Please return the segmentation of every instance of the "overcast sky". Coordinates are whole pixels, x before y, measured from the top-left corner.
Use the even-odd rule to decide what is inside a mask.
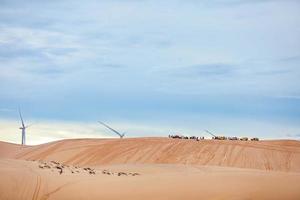
[[[29,128],[27,134],[29,144],[33,144],[66,138],[83,137],[114,137],[109,131],[97,124],[97,120],[104,121],[130,136],[165,136],[171,133],[180,133],[188,135],[205,135],[202,129],[209,129],[217,134],[244,136],[257,136],[263,138],[287,138],[300,139],[300,2],[296,0],[208,0],[201,1],[189,0],[167,0],[163,1],[137,0],[118,0],[88,1],[54,0],[48,1],[0,0],[0,140],[20,142],[19,120],[16,108],[21,107],[26,123],[38,123]]]

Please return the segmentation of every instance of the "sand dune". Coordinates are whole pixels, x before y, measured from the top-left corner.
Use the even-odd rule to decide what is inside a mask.
[[[299,189],[300,173],[294,173],[268,172],[258,170],[240,169],[204,166],[195,167],[183,165],[157,165],[153,164],[143,165],[119,165],[109,167],[115,171],[137,171],[142,175],[138,176],[108,176],[103,174],[89,175],[85,173],[79,173],[74,175],[67,172],[60,175],[57,171],[38,169],[37,162],[18,160],[0,159],[0,175],[1,179],[0,186],[0,199],[104,199],[128,199],[132,200],[149,199],[212,199],[275,199],[299,199],[300,193]]]
[[[31,160],[57,160],[67,164],[86,165],[97,166],[105,164],[123,164],[127,163],[136,164],[182,164],[205,165],[221,166],[245,168],[268,170],[300,172],[300,142],[287,140],[277,141],[261,141],[257,142],[247,141],[225,141],[205,140],[201,141],[163,138],[136,138],[132,139],[125,139],[121,140],[113,139],[88,139],[66,140],[35,146],[21,149],[23,151],[12,151],[15,153],[10,155],[11,158]]]
[[[10,143],[0,141],[0,158],[12,158],[19,153],[22,153],[26,148],[30,148],[30,146],[24,146],[24,147],[21,145]]]
[[[22,146],[8,143],[0,142],[0,199],[128,199],[135,200],[146,199],[243,199],[300,199],[300,142],[287,140],[251,142],[233,141],[218,141],[208,140],[200,141],[159,138],[133,138],[131,139],[87,139],[65,140],[34,146]],[[132,176],[133,172],[140,175]]]

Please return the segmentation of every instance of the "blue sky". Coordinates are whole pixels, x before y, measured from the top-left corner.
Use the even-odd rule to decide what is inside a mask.
[[[257,136],[264,138],[300,138],[300,2],[291,0],[227,0],[196,1],[192,0],[163,1],[137,0],[71,1],[67,0],[55,1],[0,1],[0,140],[19,142],[19,137],[17,109],[20,105],[27,121],[39,123],[27,133],[33,143],[72,137],[111,137],[110,133],[96,124],[96,120],[103,120],[119,129],[126,131],[130,136],[148,136],[167,135],[171,132],[178,132],[190,135],[203,135],[203,129],[208,129],[224,135]]]

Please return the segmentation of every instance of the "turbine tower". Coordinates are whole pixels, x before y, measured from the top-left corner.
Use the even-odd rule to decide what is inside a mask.
[[[125,133],[122,134],[110,127],[104,123],[100,121],[98,121],[99,123],[107,128],[118,135],[120,138],[121,140],[125,135]]]
[[[25,133],[26,129],[27,128],[33,124],[26,126],[25,126],[21,112],[20,107],[19,109],[19,113],[21,121],[22,125],[21,123],[22,126],[20,128],[22,131],[22,139],[21,144],[24,145],[26,144],[26,131]]]

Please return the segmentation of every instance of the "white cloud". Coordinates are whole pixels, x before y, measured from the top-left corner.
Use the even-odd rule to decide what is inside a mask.
[[[77,138],[105,138],[113,136],[115,135],[110,135],[101,130],[97,124],[87,123],[62,122],[50,121],[42,121],[37,123],[33,123],[26,131],[26,136],[27,144],[31,145],[36,144],[58,140],[64,139]],[[21,138],[21,131],[19,130],[20,124],[18,121],[8,120],[1,120],[0,136],[2,141],[12,142],[15,143],[19,143]]]
[[[33,28],[14,27],[2,26],[0,30],[0,42],[3,44],[10,44],[22,46],[26,46],[30,48],[47,48],[45,49],[52,48],[77,48],[81,46],[76,42],[77,38],[74,36],[59,32]]]
[[[230,108],[247,116],[247,106],[251,106],[251,102],[260,103],[259,100],[250,101],[237,108],[236,103],[238,98],[246,99],[270,97],[263,100],[267,111],[271,111],[289,120],[298,117],[296,104],[280,104],[271,109],[269,103],[275,97],[296,97],[299,93],[299,60],[295,59],[299,53],[299,28],[300,17],[298,9],[299,3],[295,1],[268,1],[257,2],[234,0],[228,3],[224,1],[143,1],[77,1],[64,0],[43,2],[35,1],[26,4],[22,1],[8,1],[0,6],[0,103],[3,107],[12,107],[21,103],[36,110],[44,109],[43,117],[53,118],[55,109],[61,112],[57,120],[74,120],[73,108],[77,107],[83,120],[88,120],[103,110],[117,115],[124,109],[123,113],[144,113],[144,119],[150,109],[161,109],[160,115],[166,115],[165,108],[179,115],[188,113],[190,100],[199,99],[193,106],[203,108],[202,103],[210,106],[203,112],[226,112],[228,116],[237,115]],[[130,128],[137,132],[151,133],[151,131],[164,134],[168,128],[145,125],[145,129],[136,125]],[[50,129],[56,137],[72,135],[76,130],[61,124],[63,132]],[[216,110],[216,104],[221,104],[229,96],[231,102]],[[35,131],[42,132],[53,125],[49,124]],[[80,133],[90,134],[92,128],[88,128],[89,132],[85,133],[83,128],[77,127]],[[202,66],[200,71],[188,66]],[[215,63],[220,63],[224,66],[212,68]],[[211,104],[209,99],[219,99]],[[169,108],[169,101],[176,102]],[[203,96],[209,98],[201,102]],[[9,116],[2,113],[2,117]],[[277,110],[282,110],[283,114]]]

